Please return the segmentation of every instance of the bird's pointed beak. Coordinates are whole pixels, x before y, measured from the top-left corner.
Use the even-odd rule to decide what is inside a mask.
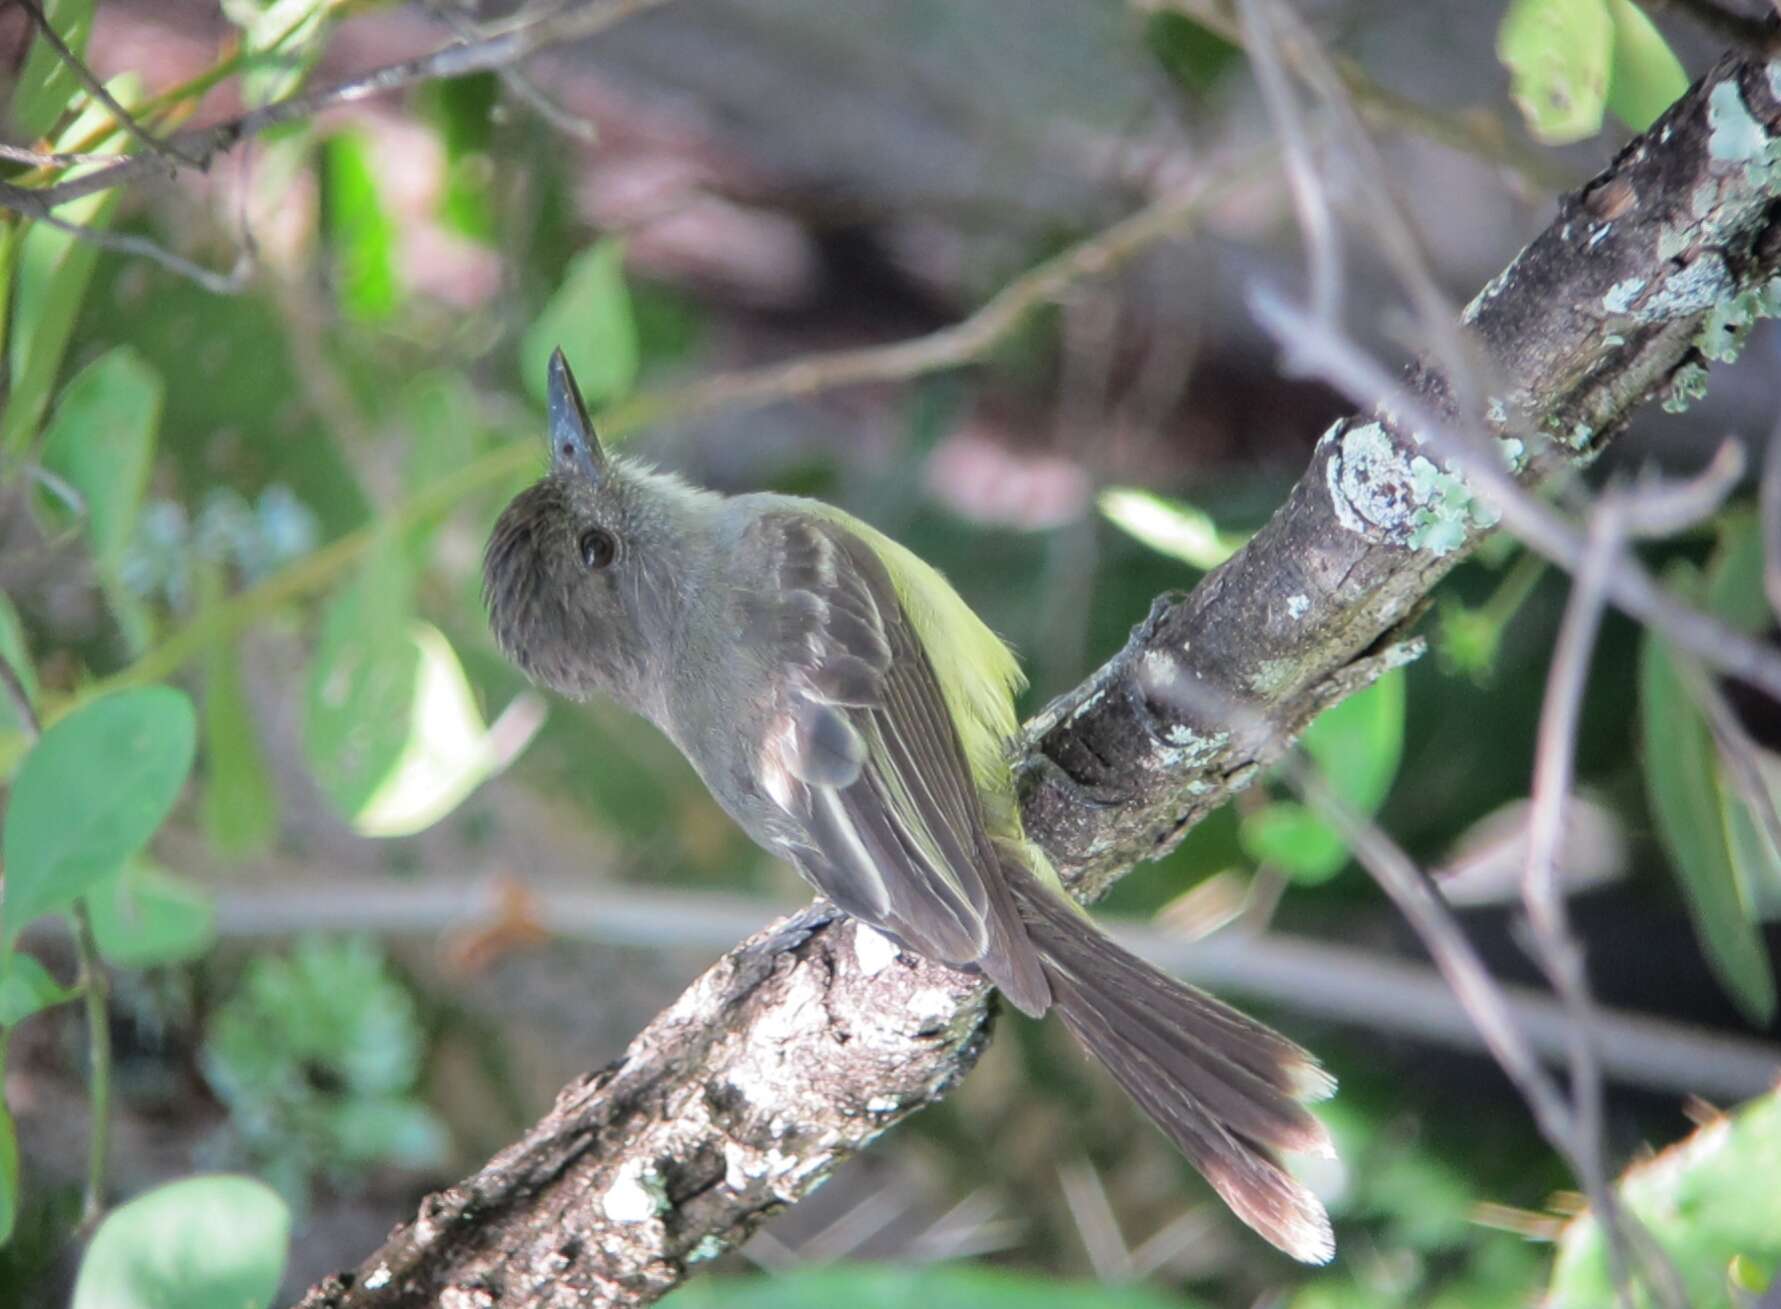
[[[607,470],[606,459],[563,351],[560,347],[553,351],[548,366],[548,415],[553,467],[556,471],[578,475],[596,484],[604,480]]]

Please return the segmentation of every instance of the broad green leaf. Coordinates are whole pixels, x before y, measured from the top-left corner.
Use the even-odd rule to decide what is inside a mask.
[[[1534,136],[1547,144],[1562,144],[1589,138],[1600,130],[1606,101],[1614,38],[1607,0],[1513,0],[1498,30],[1497,55],[1512,75],[1510,93]]]
[[[20,453],[34,437],[52,391],[71,332],[100,250],[91,242],[40,223],[31,225],[22,240],[16,271],[16,291],[8,346],[12,380],[0,424],[0,452]],[[121,192],[112,190],[74,200],[56,209],[57,217],[89,227],[104,228],[109,224]],[[54,144],[59,149],[78,144],[110,118],[107,110],[91,104]],[[106,84],[113,97],[128,108],[140,99],[140,79],[127,74]],[[99,142],[99,150],[116,151],[127,149],[130,141],[119,132]],[[67,171],[71,179],[94,166],[86,164]]]
[[[1401,759],[1405,713],[1405,675],[1401,669],[1388,672],[1371,686],[1328,709],[1303,733],[1302,746],[1318,765],[1331,789],[1352,808],[1366,815],[1377,811],[1389,792]],[[1258,860],[1274,863],[1302,884],[1317,884],[1335,875],[1347,862],[1347,849],[1337,832],[1306,808],[1294,802],[1276,801],[1245,816],[1238,832],[1246,853]]]
[[[1728,769],[1719,776],[1719,790],[1727,849],[1741,897],[1750,907],[1757,918],[1766,920],[1781,916],[1781,851],[1777,851],[1746,798],[1734,785]],[[1773,804],[1773,800],[1765,795],[1761,802]]]
[[[484,244],[492,243],[497,231],[494,183],[496,175],[491,156],[500,85],[496,74],[485,72],[426,83],[415,96],[426,115],[437,127],[446,155],[445,184],[439,200],[440,216],[447,227]]]
[[[1222,532],[1208,513],[1190,504],[1131,487],[1113,487],[1102,492],[1097,502],[1102,513],[1114,524],[1149,548],[1183,561],[1196,568],[1210,570],[1223,562],[1243,544],[1245,537]]]
[[[158,1187],[113,1211],[99,1226],[82,1261],[70,1309],[264,1309],[277,1293],[285,1262],[290,1230],[289,1209],[276,1193],[262,1183],[247,1177],[216,1175],[187,1178]]]
[[[0,1248],[10,1240],[16,1226],[20,1205],[20,1160],[15,1124],[4,1098],[0,1095]],[[0,1038],[0,1074],[4,1073],[4,1040]]]
[[[1614,31],[1611,68],[1606,98],[1607,108],[1634,131],[1644,131],[1688,88],[1689,80],[1679,60],[1635,0],[1607,0]]]
[[[336,279],[342,304],[350,315],[364,321],[382,321],[394,311],[401,295],[395,262],[396,232],[379,199],[377,177],[363,133],[348,131],[331,136],[322,147],[323,187],[323,228],[334,257]]]
[[[1775,1014],[1775,982],[1752,908],[1742,897],[1728,846],[1716,781],[1717,762],[1708,727],[1689,697],[1667,644],[1648,634],[1642,645],[1640,672],[1640,712],[1646,786],[1658,831],[1686,900],[1704,953],[1721,983],[1747,1016],[1765,1027]]]
[[[1744,510],[1724,514],[1719,521],[1719,541],[1708,570],[1706,589],[1707,605],[1713,612],[1744,631],[1760,632],[1777,619],[1769,610],[1763,583],[1764,564],[1762,540],[1755,515]]]
[[[210,894],[147,860],[131,860],[112,878],[93,890],[88,901],[94,935],[102,956],[113,965],[125,968],[146,968],[182,962],[202,955],[214,941],[215,908]]]
[[[1144,23],[1144,44],[1166,73],[1191,92],[1208,91],[1223,72],[1241,57],[1241,49],[1181,12],[1158,8],[1150,11]]]
[[[839,1304],[851,1309],[1162,1309],[1192,1309],[1197,1301],[1140,1286],[1101,1286],[966,1264],[907,1268],[862,1264],[848,1264],[831,1268],[813,1267],[773,1276],[703,1278],[687,1284],[663,1301],[667,1309],[832,1309]]]
[[[458,805],[491,771],[496,761],[475,698],[457,658],[448,641],[434,626],[416,622],[409,631],[410,646],[417,658],[412,700],[407,709],[408,732],[403,748],[384,777],[352,817],[355,828],[366,836],[392,837],[412,834],[432,825]]]
[[[151,471],[164,389],[159,374],[128,345],[111,349],[77,373],[62,391],[43,437],[41,464],[79,492],[85,507],[83,528],[100,572],[112,579],[132,537]],[[66,507],[40,494],[41,511],[52,518],[68,518]]]
[[[9,941],[36,916],[67,906],[119,867],[146,844],[172,807],[191,767],[195,742],[195,716],[189,698],[173,688],[156,686],[118,692],[91,702],[50,726],[26,758],[12,787],[2,839],[6,877],[0,907]]]
[[[30,700],[35,704],[37,689],[35,669],[30,659],[21,624],[10,600],[4,593],[0,593],[0,658],[5,660],[18,679]],[[10,775],[13,765],[29,743],[27,732],[10,695],[0,694],[0,780]]]
[[[340,813],[351,819],[360,814],[396,768],[411,735],[411,712],[420,669],[420,653],[409,636],[412,578],[404,555],[395,539],[386,537],[371,549],[356,579],[328,603],[309,670],[304,737],[305,750],[312,771]]]
[[[278,798],[241,683],[238,648],[232,640],[213,641],[205,655],[206,681],[202,714],[204,769],[201,816],[208,838],[219,853],[239,857],[266,849],[278,824]],[[203,588],[206,605],[221,602],[222,588],[218,569],[210,567]]]
[[[1401,668],[1388,672],[1366,689],[1338,703],[1319,715],[1304,733],[1301,745],[1319,764],[1333,790],[1350,805],[1364,813],[1374,813],[1387,796],[1397,772],[1402,752],[1405,716],[1405,673]]]
[[[623,242],[610,238],[601,240],[575,257],[562,283],[521,341],[520,362],[525,384],[540,404],[545,403],[548,360],[553,348],[562,347],[588,405],[595,408],[625,395],[635,383],[640,361],[637,332],[623,270]]]
[[[70,999],[75,994],[72,989],[62,986],[34,956],[20,952],[13,952],[0,959],[0,1028],[11,1028],[36,1013]]]
[[[84,92],[79,80],[63,58],[40,34],[35,36],[10,100],[10,115],[15,125],[29,138],[41,138],[50,130],[77,92]],[[53,28],[73,53],[83,56],[92,29],[96,0],[42,0],[42,7]]]
[[[1339,834],[1301,804],[1281,799],[1243,816],[1238,833],[1245,852],[1253,859],[1275,865],[1301,884],[1314,885],[1326,881],[1348,863],[1348,850]]]
[[[404,484],[410,495],[439,478],[454,474],[473,458],[482,443],[482,429],[476,392],[457,369],[436,369],[415,377],[403,390],[397,404],[397,414],[407,441]],[[410,527],[407,540],[410,551],[423,558],[433,535],[457,506],[448,505]]]
[[[1773,1270],[1781,1261],[1781,1121],[1781,1094],[1771,1093],[1709,1123],[1678,1144],[1629,1170],[1616,1185],[1622,1200],[1670,1256],[1691,1304],[1702,1306],[1734,1304],[1726,1280],[1736,1261]],[[1587,1214],[1565,1228],[1554,1265],[1547,1309],[1596,1309],[1616,1303],[1600,1226]],[[1636,1302],[1642,1306],[1654,1303],[1642,1292]]]

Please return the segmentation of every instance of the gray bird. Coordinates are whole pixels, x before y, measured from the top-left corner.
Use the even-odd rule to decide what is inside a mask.
[[[498,645],[531,679],[576,700],[602,693],[650,720],[685,754],[720,805],[761,846],[792,863],[823,896],[909,950],[988,979],[1020,1010],[1035,1017],[1055,1008],[1078,1041],[1102,1063],[1244,1221],[1300,1261],[1324,1263],[1334,1255],[1330,1226],[1321,1204],[1280,1166],[1277,1151],[1334,1153],[1326,1129],[1299,1102],[1331,1095],[1335,1084],[1307,1051],[1210,996],[1186,986],[1113,943],[1067,896],[1043,853],[1023,836],[1007,752],[1017,728],[1013,697],[1023,683],[1015,658],[932,567],[867,525],[819,501],[768,494],[722,497],[603,451],[561,350],[549,361],[550,472],[508,504],[484,554],[484,598]]]

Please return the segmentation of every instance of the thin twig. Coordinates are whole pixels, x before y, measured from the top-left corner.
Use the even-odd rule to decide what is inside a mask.
[[[1250,296],[1254,313],[1280,345],[1290,370],[1320,376],[1359,404],[1393,414],[1396,423],[1417,432],[1429,448],[1449,462],[1481,499],[1500,513],[1502,526],[1532,550],[1573,572],[1586,547],[1582,531],[1516,481],[1492,451],[1481,451],[1450,429],[1448,419],[1399,382],[1354,343],[1323,329],[1314,318],[1260,287]],[[1781,699],[1781,655],[1716,618],[1681,601],[1652,578],[1636,558],[1623,550],[1616,558],[1605,583],[1614,604],[1708,664],[1753,683]]]
[[[253,266],[253,259],[245,251],[236,269],[228,274],[217,273],[177,254],[150,238],[128,233],[119,233],[62,219],[47,208],[24,203],[17,207],[39,222],[106,250],[146,258],[216,294],[233,295],[240,293],[248,283]],[[32,194],[28,191],[20,191],[24,197]]]
[[[0,142],[0,158],[8,161],[32,165],[40,168],[56,168],[84,164],[109,164],[128,159],[128,155],[116,153],[52,152],[42,152]]]
[[[87,1174],[83,1196],[81,1227],[89,1231],[104,1211],[110,1123],[112,1054],[108,1011],[109,979],[102,963],[85,898],[73,902],[74,934],[78,963],[77,986],[82,995],[88,1035],[90,1119]]]
[[[111,94],[104,84],[65,42],[48,19],[37,0],[18,0],[19,5],[27,11],[43,38],[91,96],[100,102],[112,115],[121,128],[147,150],[173,164],[194,167],[202,165],[198,158],[185,156],[175,145],[164,141],[147,131]]]
[[[1329,199],[1320,174],[1313,161],[1309,138],[1295,95],[1282,68],[1274,28],[1274,0],[1241,0],[1241,30],[1268,113],[1285,148],[1286,171],[1307,253],[1312,291],[1311,300],[1316,317],[1333,325],[1340,321],[1342,293],[1341,250]]]
[[[219,154],[275,126],[311,117],[329,107],[363,100],[426,81],[459,77],[475,72],[496,70],[520,61],[548,47],[586,39],[634,15],[656,7],[667,0],[614,0],[565,7],[514,29],[476,41],[449,45],[429,54],[378,68],[336,84],[266,105],[212,127],[182,133],[166,143],[196,167],[206,167]],[[153,171],[154,158],[138,155],[36,191],[39,198],[53,208],[83,196],[114,189]],[[0,203],[13,205],[12,194],[24,188],[0,185]]]

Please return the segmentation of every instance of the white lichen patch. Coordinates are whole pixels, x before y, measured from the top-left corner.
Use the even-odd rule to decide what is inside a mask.
[[[1308,597],[1302,594],[1295,594],[1286,599],[1286,609],[1289,619],[1296,621],[1302,618],[1309,611],[1310,603]]]
[[[1498,396],[1492,396],[1488,398],[1486,409],[1486,417],[1489,422],[1497,426],[1506,426],[1509,420],[1507,405],[1503,398]]]
[[[1736,80],[1733,76],[1718,83],[1709,94],[1708,113],[1709,130],[1708,151],[1713,159],[1727,163],[1749,163],[1765,157],[1771,139],[1762,124],[1751,115]]]
[[[364,1289],[373,1291],[380,1290],[389,1285],[392,1280],[392,1271],[386,1263],[379,1263],[375,1269],[367,1276],[363,1284]]]
[[[896,961],[899,953],[898,945],[865,923],[858,923],[855,930],[854,951],[860,972],[867,976],[875,976]]]
[[[1611,314],[1627,314],[1631,309],[1632,305],[1647,284],[1644,278],[1629,278],[1616,283],[1603,296],[1602,303],[1604,310]]]
[[[1708,309],[1734,289],[1736,279],[1722,257],[1716,252],[1706,251],[1687,266],[1662,281],[1638,306],[1633,315],[1636,322],[1647,323],[1662,322],[1699,313]]]
[[[1497,438],[1497,446],[1506,466],[1513,472],[1519,473],[1526,464],[1526,447],[1521,438],[1506,436]]]
[[[938,1020],[950,1019],[955,1015],[956,1003],[952,993],[940,988],[929,988],[914,993],[908,1001],[908,1013],[917,1020],[919,1025],[924,1027]]]
[[[868,1113],[877,1114],[887,1114],[895,1111],[900,1108],[900,1101],[895,1097],[887,1095],[877,1095],[870,1098],[866,1103],[865,1108]]]
[[[1462,545],[1470,528],[1494,526],[1496,514],[1474,497],[1462,479],[1421,455],[1407,458],[1380,423],[1370,423],[1347,430],[1326,466],[1327,484],[1336,518],[1345,528],[1371,539],[1390,541],[1444,556]]]
[[[714,1234],[706,1233],[687,1255],[686,1259],[688,1263],[696,1263],[708,1261],[716,1258],[725,1252],[727,1248],[726,1242]]]
[[[1586,248],[1593,248],[1611,234],[1613,224],[1608,222],[1593,230],[1586,244]]]
[[[609,1220],[618,1223],[634,1223],[646,1221],[666,1211],[669,1206],[666,1188],[660,1175],[647,1160],[633,1159],[622,1165],[612,1184],[600,1199],[601,1210]]]

